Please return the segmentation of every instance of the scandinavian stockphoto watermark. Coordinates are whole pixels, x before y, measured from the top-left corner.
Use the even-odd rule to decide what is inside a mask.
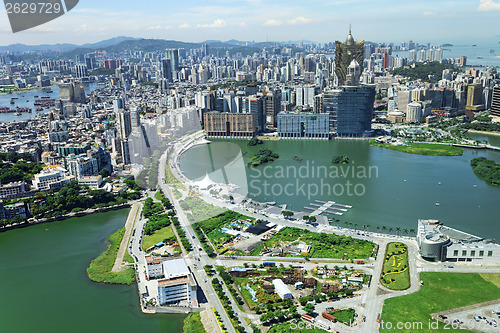
[[[378,167],[374,166],[354,165],[354,163],[346,165],[334,165],[330,166],[316,165],[314,161],[308,161],[302,165],[276,166],[269,165],[261,169],[254,169],[248,174],[249,180],[249,193],[255,196],[263,195],[267,197],[286,195],[289,196],[298,196],[309,199],[319,196],[363,196],[366,192],[366,183],[367,179],[378,178]]]
[[[10,23],[13,34],[14,33],[29,29],[41,25],[61,16],[68,12],[78,4],[79,0],[4,0],[6,10]]]

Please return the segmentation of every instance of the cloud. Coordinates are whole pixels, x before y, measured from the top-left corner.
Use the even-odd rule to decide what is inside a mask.
[[[166,29],[164,30],[172,29],[172,27],[170,26],[154,25],[155,26],[150,26],[146,29],[149,30],[159,30]]]
[[[226,26],[226,22],[224,20],[220,19],[215,19],[213,23],[209,24],[199,24],[195,27],[200,28],[220,28]]]
[[[429,17],[435,16],[438,14],[435,12],[429,11],[425,11],[423,14],[424,16]]]
[[[240,25],[240,27],[246,27],[247,26],[246,22],[241,22]]]
[[[186,29],[190,28],[190,25],[187,23],[186,23],[179,25],[178,28],[181,29]]]
[[[302,16],[300,16],[293,19],[286,21],[289,23],[287,24],[295,25],[306,24],[312,21],[311,19],[306,18]]]
[[[278,26],[282,25],[282,22],[274,19],[269,19],[271,20],[268,20],[262,25],[267,26]]]
[[[480,4],[478,8],[479,11],[500,11],[500,3],[492,0],[480,0]]]

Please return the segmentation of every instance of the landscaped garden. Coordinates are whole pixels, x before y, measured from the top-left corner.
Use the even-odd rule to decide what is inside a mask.
[[[428,329],[428,323],[431,318],[429,314],[465,306],[497,299],[500,292],[500,287],[494,283],[500,281],[500,274],[455,273],[421,272],[420,277],[423,284],[418,292],[408,295],[390,298],[385,301],[381,319],[385,323],[392,322],[392,330],[385,325],[381,332],[393,332],[398,322],[418,322],[422,323],[423,329],[417,332],[466,332],[465,330],[448,328],[445,331],[443,323],[439,322],[439,330],[434,330]],[[416,331],[412,329],[409,330],[400,329],[397,333],[412,333]]]
[[[354,309],[352,308],[346,308],[348,309],[343,309],[335,311],[333,311],[327,312],[330,314],[334,316],[338,322],[344,323],[345,324],[349,326],[353,324],[354,323],[354,319],[356,314]]]
[[[393,290],[404,290],[409,288],[410,284],[408,260],[408,250],[405,244],[396,242],[392,242],[387,245],[380,281],[386,287]]]

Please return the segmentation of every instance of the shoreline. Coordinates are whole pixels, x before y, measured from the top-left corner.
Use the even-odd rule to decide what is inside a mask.
[[[5,232],[11,230],[28,227],[34,225],[53,222],[58,221],[62,221],[70,218],[77,217],[81,217],[98,213],[100,213],[127,208],[128,208],[132,205],[129,203],[124,203],[126,204],[117,205],[109,207],[105,207],[94,209],[87,209],[87,210],[75,213],[69,213],[65,215],[60,216],[51,218],[38,220],[31,222],[26,221],[26,222],[21,223],[13,225],[7,225],[3,227],[0,227],[0,232]]]
[[[480,134],[491,135],[496,136],[500,136],[500,132],[494,132],[496,131],[490,132],[484,131],[472,130],[468,130],[468,132]]]
[[[48,88],[52,88],[56,86],[57,85],[49,85],[51,86],[41,87],[23,88],[22,89],[24,90],[20,90],[11,92],[1,92],[0,95],[8,95],[21,94],[27,92],[29,92],[35,90],[42,90]]]

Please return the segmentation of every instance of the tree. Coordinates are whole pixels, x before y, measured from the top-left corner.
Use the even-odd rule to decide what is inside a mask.
[[[317,219],[316,216],[310,216],[309,218],[309,222],[314,223],[318,220]]]
[[[108,169],[103,169],[99,171],[99,175],[100,175],[104,178],[108,177],[112,174],[111,173]]]
[[[311,315],[314,313],[315,307],[312,303],[308,303],[303,307],[305,308],[303,308],[306,313],[306,314]]]

